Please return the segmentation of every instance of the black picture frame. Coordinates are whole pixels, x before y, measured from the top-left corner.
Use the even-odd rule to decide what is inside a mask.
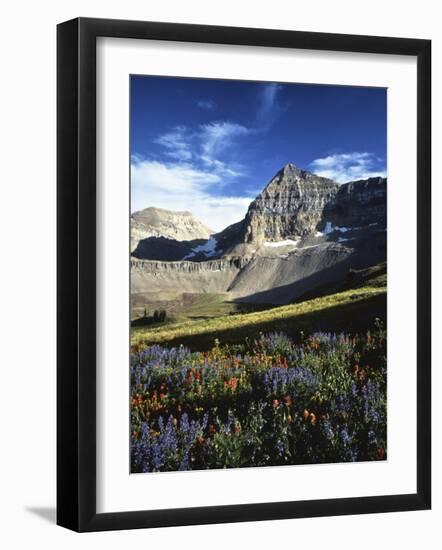
[[[279,519],[419,510],[429,509],[431,505],[431,473],[430,284],[431,116],[431,40],[331,34],[262,29],[81,18],[58,24],[57,33],[58,58],[57,99],[58,218],[57,309],[58,320],[57,353],[57,524],[79,532]],[[291,48],[415,56],[417,60],[417,330],[417,451],[417,493],[367,497],[217,506],[110,513],[96,513],[96,181],[96,37],[107,37]]]

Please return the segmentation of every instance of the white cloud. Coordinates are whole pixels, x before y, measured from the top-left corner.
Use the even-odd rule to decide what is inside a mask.
[[[131,166],[131,208],[132,212],[151,206],[179,211],[188,210],[198,219],[215,231],[219,231],[231,224],[241,220],[244,216],[250,203],[254,197],[238,197],[224,196],[216,193],[217,186],[222,183],[220,175],[211,171],[195,169],[192,165],[176,164],[166,164],[155,161],[133,158]]]
[[[266,125],[270,125],[279,113],[281,109],[277,102],[277,97],[280,91],[284,88],[281,84],[275,83],[270,83],[262,87],[258,100],[257,120]]]
[[[318,175],[329,178],[339,183],[343,183],[360,179],[365,179],[371,177],[380,176],[385,177],[386,173],[384,169],[380,169],[379,166],[383,162],[370,152],[352,152],[348,153],[337,154],[313,160],[310,164],[310,169]]]
[[[188,210],[198,219],[215,231],[219,231],[243,218],[253,197],[245,196],[227,196],[221,190],[244,174],[244,168],[234,161],[236,154],[232,148],[240,137],[246,136],[253,131],[240,124],[228,121],[214,121],[194,128],[179,126],[156,138],[155,142],[163,147],[162,155],[155,159],[147,158],[140,155],[132,155],[131,173],[131,210],[135,211],[154,206],[172,210]]]
[[[205,157],[211,158],[215,158],[224,151],[233,145],[235,139],[239,136],[243,136],[249,134],[250,130],[244,126],[239,124],[227,121],[218,121],[200,126],[200,136],[202,148]]]
[[[196,104],[199,108],[207,110],[213,110],[215,107],[216,106],[214,101],[210,99],[200,99],[196,101]]]
[[[191,160],[192,156],[186,134],[187,132],[185,127],[181,126],[177,126],[172,131],[162,135],[154,141],[166,148],[166,155],[178,161],[187,161]]]
[[[173,192],[179,194],[198,189],[202,189],[209,186],[220,182],[220,178],[215,174],[198,170],[189,165],[168,165],[157,161],[139,160],[132,163],[132,183],[136,188],[145,181],[149,181],[152,187],[159,187],[168,193]]]
[[[178,126],[155,139],[154,142],[164,147],[164,155],[174,162],[189,164],[205,171],[209,169],[214,173],[228,181],[243,175],[244,170],[238,163],[232,162],[229,150],[240,136],[245,136],[253,131],[239,124],[227,121],[215,121],[200,126],[195,129],[190,129],[184,126]],[[135,160],[141,160],[139,156],[135,156]]]
[[[210,169],[220,177],[230,181],[245,174],[240,166],[228,164],[224,162],[210,157],[205,155],[200,156],[200,160],[204,165],[204,169]]]

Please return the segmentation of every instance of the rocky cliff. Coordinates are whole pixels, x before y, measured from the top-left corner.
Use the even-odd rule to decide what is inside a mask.
[[[345,227],[355,227],[368,226],[372,224],[377,224],[381,227],[385,227],[386,223],[387,193],[387,178],[377,177],[351,182],[341,185],[331,201],[325,205],[322,216],[322,223],[319,229],[323,228],[328,221],[334,226]]]
[[[131,259],[131,269],[152,273],[157,273],[175,271],[190,272],[188,273],[219,271],[229,269],[239,270],[249,263],[252,258],[242,256],[238,257],[234,257],[222,258],[200,262],[188,261],[172,261],[168,262],[147,260]]]
[[[294,237],[301,237],[314,232],[321,219],[325,205],[335,197],[339,188],[338,184],[330,180],[300,169],[292,164],[287,164],[276,174],[264,189],[250,205],[242,229],[243,233],[242,240],[246,243],[254,243],[259,245],[265,241],[278,241]]]

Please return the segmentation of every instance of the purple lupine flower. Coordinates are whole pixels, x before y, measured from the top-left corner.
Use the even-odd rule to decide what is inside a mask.
[[[352,448],[348,450],[348,458],[350,462],[355,462],[357,459],[358,454],[357,453],[356,449]]]
[[[370,430],[367,435],[368,435],[368,443],[371,445],[376,445],[377,443],[377,438],[375,432],[372,430]]]
[[[346,428],[342,428],[344,429],[341,429],[339,434],[341,441],[345,447],[346,446],[350,443],[350,437],[348,432]]]
[[[285,451],[285,447],[282,441],[278,440],[276,444],[276,451],[279,457],[281,457],[283,456]]]
[[[325,420],[322,424],[323,429],[327,439],[331,441],[334,437],[334,433],[332,429],[331,423],[329,420]]]

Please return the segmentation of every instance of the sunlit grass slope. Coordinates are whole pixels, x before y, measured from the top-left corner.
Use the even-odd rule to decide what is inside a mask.
[[[241,342],[246,338],[255,338],[260,332],[283,331],[295,338],[299,337],[302,332],[308,333],[315,330],[352,331],[364,330],[371,325],[377,316],[385,321],[386,301],[386,286],[367,285],[359,288],[343,291],[294,304],[277,307],[263,311],[236,315],[224,315],[216,318],[199,320],[190,320],[149,329],[145,328],[137,328],[132,331],[132,345],[138,349],[154,343],[168,344],[175,346],[182,344],[194,349],[204,350],[212,347],[216,338],[223,343],[234,343]]]

